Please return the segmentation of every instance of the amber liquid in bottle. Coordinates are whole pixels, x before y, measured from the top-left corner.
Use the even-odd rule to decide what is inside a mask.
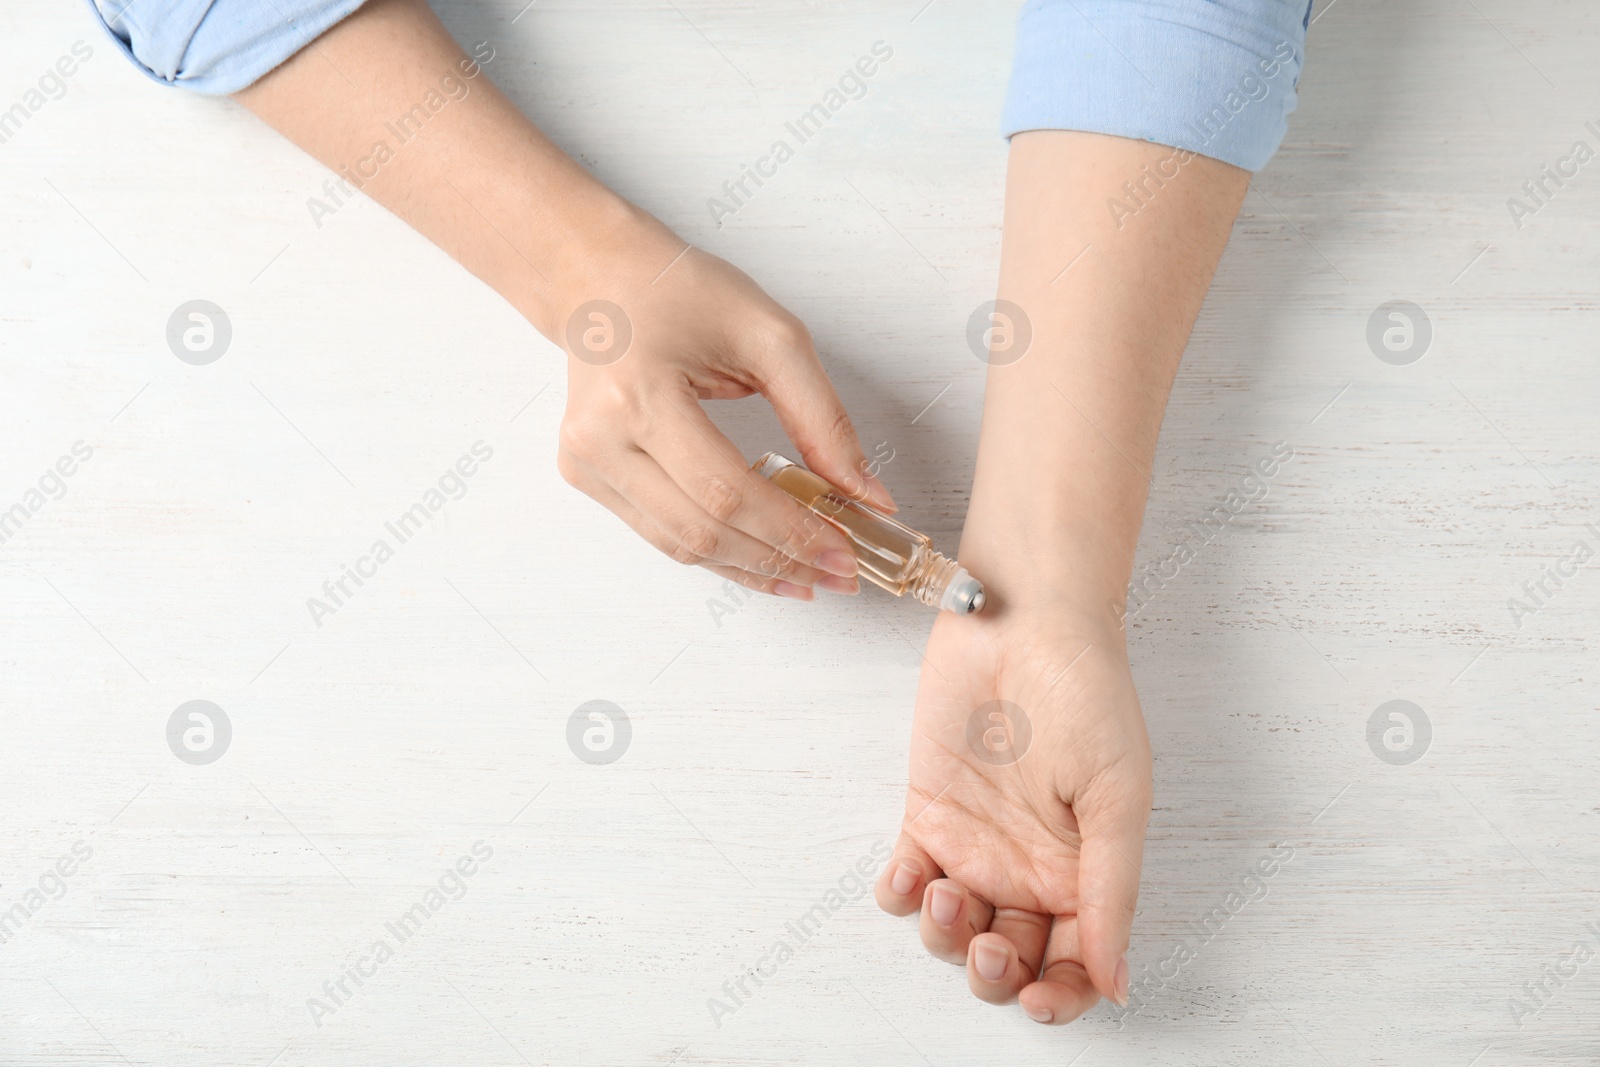
[[[850,542],[863,576],[896,596],[909,594],[926,605],[969,615],[981,610],[986,600],[981,584],[956,563],[936,551],[927,537],[845,493],[816,474],[776,453],[765,454],[751,467],[804,506],[839,529]]]

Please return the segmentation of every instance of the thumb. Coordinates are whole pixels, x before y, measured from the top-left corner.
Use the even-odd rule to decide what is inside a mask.
[[[779,345],[770,356],[760,386],[805,466],[851,496],[891,513],[898,507],[876,474],[876,468],[867,461],[850,418],[822,366],[802,325],[797,327],[799,336]]]
[[[1089,802],[1075,806],[1083,836],[1079,866],[1079,931],[1083,963],[1097,991],[1120,1006],[1127,1005],[1129,972],[1125,958],[1137,901],[1146,823],[1150,806],[1148,796],[1141,797],[1138,789],[1122,784],[1112,787],[1113,795],[1084,798]]]

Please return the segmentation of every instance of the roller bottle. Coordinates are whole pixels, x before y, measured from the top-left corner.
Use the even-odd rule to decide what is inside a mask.
[[[814,473],[776,453],[766,453],[751,468],[821,518],[840,530],[850,543],[862,576],[898,597],[909,594],[925,605],[962,614],[973,614],[983,609],[986,597],[982,585],[962,567],[933,548],[931,539],[847,494]]]

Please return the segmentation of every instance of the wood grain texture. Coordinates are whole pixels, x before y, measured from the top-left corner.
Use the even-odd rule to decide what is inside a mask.
[[[1148,1003],[1123,1026],[1105,1006],[1061,1032],[974,1002],[958,972],[924,955],[912,927],[859,900],[844,907],[719,1028],[706,1005],[899,823],[909,714],[928,614],[880,595],[803,605],[757,600],[714,619],[720,580],[669,564],[556,476],[552,453],[564,392],[558,352],[444,256],[365,201],[314,224],[305,206],[325,174],[231,103],[162,91],[139,78],[72,4],[0,9],[6,106],[79,38],[95,57],[0,150],[0,509],[10,506],[80,439],[94,454],[0,552],[0,910],[17,902],[79,840],[94,853],[0,948],[0,1064],[949,1064],[1600,1064],[1600,961],[1584,963],[1519,1024],[1510,1005],[1585,943],[1600,958],[1599,571],[1585,566],[1519,627],[1506,603],[1600,524],[1594,360],[1600,255],[1600,162],[1590,164],[1519,230],[1505,201],[1600,122],[1599,14],[1561,0],[1340,0],[1318,15],[1287,144],[1251,192],[1178,378],[1138,558],[1154,566],[1281,440],[1295,451],[1271,486],[1154,593],[1133,624],[1133,657],[1156,753],[1157,794],[1131,961]],[[494,42],[493,78],[599,176],[757,279],[809,323],[865,439],[895,450],[884,475],[913,522],[952,548],[966,507],[984,370],[963,341],[968,314],[994,292],[1005,146],[996,133],[1016,4],[699,1],[673,4],[510,0],[441,9],[459,38]],[[895,51],[870,88],[719,229],[704,203],[877,39]],[[304,603],[480,439],[495,452],[433,523],[319,629]],[[306,1006],[480,840],[494,857],[319,1028]],[[199,297],[224,307],[235,331],[225,358],[201,368],[174,359],[163,334],[174,307]],[[624,759],[591,767],[567,749],[567,717],[593,698],[625,707],[634,733]],[[216,764],[180,763],[164,739],[172,709],[198,698],[225,708],[235,736]],[[1427,755],[1405,767],[1380,762],[1366,742],[1368,716],[1389,699],[1413,700],[1432,722]],[[1395,298],[1424,307],[1435,336],[1419,363],[1392,367],[1367,348],[1368,316]],[[1166,961],[1276,843],[1294,855],[1176,974]],[[718,405],[717,417],[752,455],[779,441],[773,419],[753,405]]]

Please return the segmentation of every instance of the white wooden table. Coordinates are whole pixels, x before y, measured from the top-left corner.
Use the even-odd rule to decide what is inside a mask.
[[[1599,566],[1579,566],[1528,615],[1507,606],[1583,542],[1600,549],[1594,348],[1600,257],[1600,162],[1589,162],[1518,228],[1505,202],[1582,140],[1600,150],[1600,11],[1554,0],[1342,0],[1318,17],[1288,142],[1249,197],[1174,392],[1139,562],[1157,567],[1181,539],[1204,545],[1136,617],[1131,645],[1156,754],[1157,795],[1131,962],[1144,1004],[1122,1024],[1105,1005],[1063,1031],[973,1001],[962,978],[864,898],[845,905],[718,1026],[706,1006],[899,824],[910,706],[928,613],[879,595],[801,605],[760,599],[714,619],[719,580],[671,565],[558,478],[552,461],[564,390],[557,350],[443,255],[367,201],[311,221],[324,171],[230,103],[159,90],[136,76],[73,3],[0,8],[7,108],[80,39],[94,54],[0,149],[0,510],[23,504],[0,554],[0,919],[0,1064],[907,1064],[1591,1065],[1600,1062],[1600,961],[1600,875]],[[603,179],[755,277],[810,324],[865,439],[894,448],[885,475],[913,521],[952,548],[967,498],[984,370],[963,341],[968,314],[994,291],[1005,146],[996,134],[1016,7],[963,0],[858,4],[700,0],[679,3],[455,3],[442,12],[462,40],[493,42],[492,77]],[[877,40],[895,54],[854,100],[734,217],[715,227],[705,204]],[[493,450],[451,502],[317,626],[306,606],[479,441]],[[625,708],[632,736],[622,759],[591,766],[568,749],[568,717],[591,699]],[[1391,299],[1422,307],[1433,335],[1421,360],[1391,365],[1368,348],[1368,317]],[[232,339],[209,366],[180,361],[166,343],[168,317],[197,298],[224,309]],[[223,709],[232,737],[214,763],[185,763],[167,743],[174,709],[199,699]],[[1192,530],[1278,441],[1295,451],[1269,489],[1204,544]],[[1368,743],[1368,720],[1391,699],[1421,708],[1432,737],[1407,752]],[[751,405],[723,405],[717,415],[752,455],[779,442],[774,420]],[[1275,845],[1293,854],[1243,905],[1228,896]],[[420,934],[388,932],[416,904]]]

